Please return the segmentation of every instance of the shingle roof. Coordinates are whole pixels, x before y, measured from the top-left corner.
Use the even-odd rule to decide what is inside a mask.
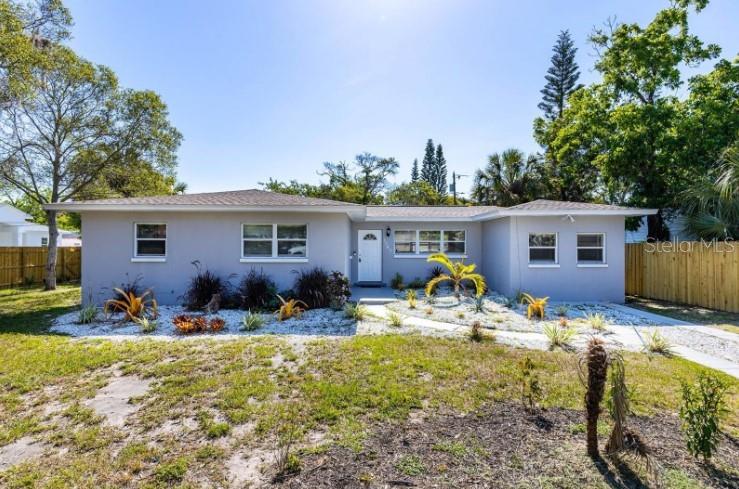
[[[367,206],[367,218],[445,218],[443,219],[456,218],[465,219],[497,210],[501,208],[494,206]]]
[[[560,201],[546,200],[542,198],[537,200],[505,208],[508,211],[516,210],[527,211],[547,211],[592,210],[627,211],[632,211],[636,208],[614,205],[576,202]]]
[[[153,205],[170,205],[175,206],[180,205],[235,206],[258,206],[262,207],[279,206],[354,206],[361,207],[360,205],[326,199],[306,197],[279,193],[255,189],[244,190],[191,194],[159,196],[88,200],[70,203],[70,204],[101,205],[140,205],[144,206]]]

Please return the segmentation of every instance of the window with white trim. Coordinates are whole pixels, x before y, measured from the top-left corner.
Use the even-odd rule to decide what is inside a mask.
[[[135,223],[135,247],[134,251],[135,257],[166,257],[167,227],[166,223]]]
[[[586,265],[591,264],[606,264],[605,245],[605,233],[577,233],[577,263]]]
[[[48,246],[49,238],[47,237],[41,237],[41,246],[44,247]]]
[[[528,246],[529,244],[529,263],[533,265],[552,265],[558,263],[557,240],[557,233],[529,233]]]
[[[396,255],[423,256],[435,253],[443,252],[452,255],[463,255],[466,251],[466,231],[462,230],[396,230],[394,233],[394,250]]]
[[[307,254],[307,225],[303,224],[242,224],[242,258],[305,258]]]

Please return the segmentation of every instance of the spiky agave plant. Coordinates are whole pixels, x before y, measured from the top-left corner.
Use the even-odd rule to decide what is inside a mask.
[[[581,377],[586,387],[586,392],[584,400],[586,411],[587,454],[594,459],[599,457],[597,428],[598,420],[601,410],[600,406],[604,396],[609,358],[604,342],[598,338],[591,338],[588,343],[585,355],[581,360]],[[582,363],[587,367],[587,378],[583,378]]]
[[[465,290],[464,281],[472,282],[476,291],[475,296],[478,297],[482,295],[486,288],[485,278],[480,274],[475,273],[476,264],[466,264],[462,261],[452,262],[445,253],[436,253],[431,255],[427,258],[427,262],[435,262],[441,264],[447,269],[447,273],[443,273],[429,280],[426,285],[425,292],[427,296],[430,296],[438,285],[443,282],[448,281],[452,282],[455,297],[460,298],[460,289]]]

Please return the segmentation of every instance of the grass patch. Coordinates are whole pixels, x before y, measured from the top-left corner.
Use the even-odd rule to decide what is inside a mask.
[[[62,314],[75,310],[80,304],[80,287],[76,285],[59,285],[55,291],[45,291],[40,288],[21,288],[0,290],[0,332],[31,333],[43,333],[47,331],[54,318]]]

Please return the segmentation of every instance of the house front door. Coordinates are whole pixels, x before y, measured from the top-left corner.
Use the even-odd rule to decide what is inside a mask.
[[[382,230],[358,230],[358,282],[380,282],[382,279]]]

